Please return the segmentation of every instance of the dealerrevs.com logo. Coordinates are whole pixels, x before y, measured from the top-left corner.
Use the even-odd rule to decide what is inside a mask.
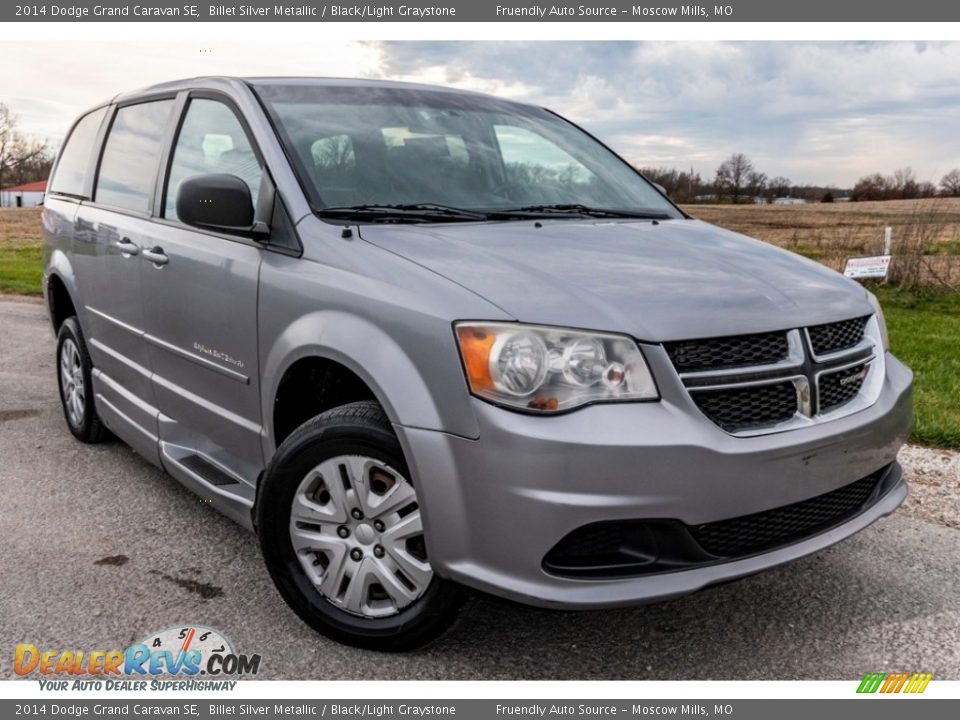
[[[167,628],[152,634],[124,649],[91,650],[57,649],[43,649],[32,643],[17,644],[14,654],[14,672],[21,676],[39,675],[41,689],[58,690],[70,689],[145,690],[149,684],[150,689],[232,689],[236,682],[222,678],[253,676],[260,671],[261,658],[260,654],[243,654],[236,652],[232,643],[217,629],[196,625]],[[180,679],[159,681],[160,677]]]

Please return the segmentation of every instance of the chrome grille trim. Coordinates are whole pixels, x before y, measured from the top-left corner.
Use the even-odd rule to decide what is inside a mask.
[[[879,396],[885,374],[885,355],[878,322],[875,316],[870,316],[865,325],[863,338],[854,346],[821,356],[815,354],[806,328],[788,330],[789,356],[780,362],[753,366],[684,372],[677,373],[697,409],[713,424],[727,434],[737,437],[751,437],[801,428],[847,416],[873,405]],[[788,421],[760,423],[755,427],[736,430],[726,429],[697,405],[697,393],[740,389],[789,382],[793,383],[797,391],[797,412]],[[824,412],[820,409],[820,385],[822,377],[854,368],[863,364],[868,370],[859,390],[851,399]]]
[[[707,385],[688,388],[688,392],[693,395],[700,393],[743,389],[773,385],[789,382],[793,384],[796,394],[797,410],[790,419],[757,427],[747,428],[732,431],[727,430],[707,414],[708,418],[726,432],[736,436],[745,436],[775,432],[777,428],[786,429],[803,416],[805,410],[808,416],[811,411],[811,396],[809,379],[803,375],[782,375],[761,380]]]
[[[821,355],[817,354],[813,349],[813,344],[810,338],[808,328],[803,330],[811,353],[811,357],[818,363],[827,363],[839,359],[845,358],[851,355],[859,352],[870,351],[874,350],[874,343],[867,335],[865,330],[864,336],[856,345],[843,349]]]
[[[883,350],[878,338],[879,351],[872,354],[867,360],[859,359],[843,364],[831,366],[822,370],[815,375],[818,395],[820,380],[822,376],[852,368],[862,364],[866,365],[868,372],[857,395],[850,401],[827,412],[818,412],[815,419],[826,420],[846,416],[867,408],[875,402],[882,385],[885,368]],[[870,323],[875,321],[872,317]]]
[[[799,330],[791,330],[787,332],[788,356],[779,362],[753,366],[740,366],[729,368],[720,368],[713,370],[687,371],[680,372],[680,376],[683,381],[713,378],[735,377],[748,374],[774,372],[796,368],[802,366],[804,359],[804,354],[801,336]]]
[[[758,365],[775,364],[787,359],[789,351],[786,329],[777,331],[668,342],[664,343],[664,347],[674,367],[681,372],[699,372],[705,370],[733,369]]]

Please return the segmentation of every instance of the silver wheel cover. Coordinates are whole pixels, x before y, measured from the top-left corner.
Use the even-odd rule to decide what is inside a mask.
[[[297,489],[292,504],[289,530],[293,548],[307,576],[322,595],[335,606],[354,615],[373,618],[393,616],[420,598],[432,581],[433,571],[426,557],[421,515],[413,485],[392,467],[372,457],[345,455],[325,460],[306,475]]]
[[[72,338],[66,338],[61,346],[59,364],[61,385],[64,405],[70,422],[73,427],[80,427],[84,420],[86,396],[86,392],[79,349]]]

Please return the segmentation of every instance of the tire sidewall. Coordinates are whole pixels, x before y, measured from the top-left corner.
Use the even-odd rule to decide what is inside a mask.
[[[92,365],[76,319],[72,317],[64,321],[58,333],[56,359],[57,384],[61,405],[65,420],[72,434],[82,440],[88,439],[93,433],[96,416],[93,405]],[[71,420],[63,387],[61,354],[63,347],[67,340],[72,340],[79,354],[81,369],[84,385],[84,401],[82,422],[76,426]]]
[[[343,643],[382,650],[403,650],[423,644],[434,637],[453,621],[460,604],[460,592],[455,586],[435,575],[424,594],[397,614],[383,618],[366,618],[353,615],[336,607],[321,594],[304,572],[294,551],[289,532],[290,513],[295,493],[306,474],[324,460],[341,455],[364,455],[384,462],[409,480],[409,471],[396,436],[389,430],[371,423],[362,424],[325,426],[320,424],[303,435],[298,430],[281,447],[264,477],[257,512],[257,528],[264,557],[270,573],[282,596],[302,619],[320,632]]]

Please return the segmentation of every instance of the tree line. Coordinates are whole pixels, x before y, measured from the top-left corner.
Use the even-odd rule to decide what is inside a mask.
[[[939,196],[960,197],[960,168],[952,169],[941,178],[939,186],[929,181],[919,181],[911,167],[898,168],[890,175],[875,173],[860,178],[851,192],[851,201],[858,201],[927,198]]]
[[[856,201],[925,198],[937,196],[960,197],[960,167],[945,173],[938,186],[929,181],[919,181],[911,167],[899,168],[890,175],[875,173],[860,178],[852,189],[795,183],[785,176],[767,177],[744,153],[733,153],[719,165],[712,176],[705,179],[698,172],[666,167],[638,167],[639,171],[650,180],[662,186],[670,197],[680,203],[715,202],[725,203],[772,202],[777,198],[796,198],[811,202],[832,202],[841,197]]]
[[[792,197],[814,202],[824,200],[830,201],[836,197],[850,194],[836,188],[795,183],[785,176],[769,176],[757,168],[752,160],[743,153],[733,153],[715,169],[713,176],[705,179],[692,168],[688,171],[665,167],[642,167],[638,168],[648,179],[664,187],[670,197],[681,203],[709,202],[738,203],[763,201],[770,202],[777,198]]]
[[[18,127],[20,119],[4,104],[0,102],[0,188],[43,180],[48,177],[54,160],[55,150],[47,140],[39,140],[23,134]]]

